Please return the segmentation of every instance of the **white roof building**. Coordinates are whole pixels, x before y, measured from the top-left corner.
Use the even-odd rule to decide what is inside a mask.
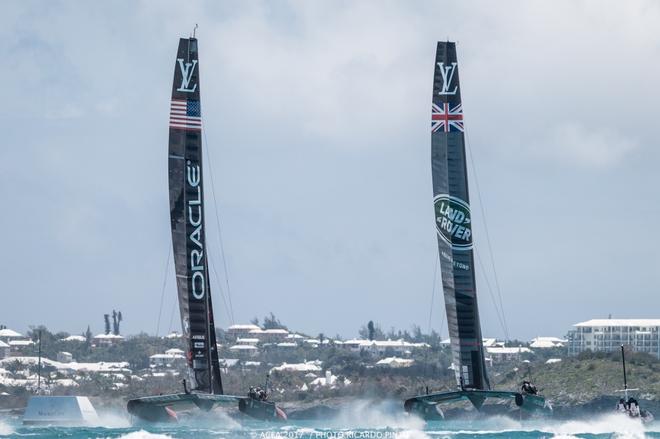
[[[321,372],[321,361],[317,360],[315,361],[310,361],[302,363],[289,364],[285,362],[282,365],[271,368],[271,373],[274,372]]]
[[[180,362],[186,359],[183,355],[176,353],[166,353],[164,354],[157,354],[150,356],[150,367],[154,368],[170,366],[179,362]]]
[[[19,350],[26,347],[31,346],[35,344],[33,340],[27,339],[17,339],[13,340],[9,340],[7,344],[14,350]]]
[[[533,348],[541,348],[539,349],[550,348],[561,347],[566,346],[567,340],[562,339],[555,337],[537,337],[531,340],[530,347]]]
[[[260,341],[260,339],[256,338],[240,338],[240,337],[236,339],[236,343],[239,344],[257,345]]]
[[[490,347],[486,348],[486,351],[491,357],[494,361],[512,360],[519,359],[520,355],[524,353],[532,353],[531,349],[524,347],[501,347],[498,346],[494,347]]]
[[[579,323],[572,325],[575,327],[589,327],[593,328],[602,327],[648,327],[646,328],[655,327],[660,327],[660,319],[594,319]]]
[[[13,330],[13,329],[6,328],[4,329],[0,329],[0,338],[20,338],[24,335],[20,333]]]
[[[568,355],[576,355],[587,350],[596,351],[610,352],[619,350],[621,345],[626,345],[638,352],[645,352],[660,358],[660,319],[593,319],[573,325],[574,329],[568,332]]]
[[[395,357],[389,357],[384,359],[379,360],[376,364],[378,366],[384,366],[388,367],[395,368],[409,367],[413,365],[414,361],[413,359],[407,359]]]
[[[68,341],[79,342],[85,342],[87,338],[81,335],[71,335],[65,338],[59,340],[61,341],[68,342]]]
[[[230,347],[229,350],[233,353],[237,354],[241,354],[244,356],[256,356],[258,353],[258,349],[256,346],[247,344],[237,344]]]
[[[3,329],[0,329],[0,339],[18,338],[22,338],[25,337],[21,334],[13,330],[7,328]]]
[[[93,339],[94,342],[100,345],[110,345],[115,344],[124,340],[124,337],[120,335],[116,335],[111,333],[107,334],[100,334],[96,335]]]
[[[252,330],[258,330],[262,329],[258,326],[253,324],[236,324],[228,327],[227,330],[229,332],[240,332],[244,331],[248,332]]]

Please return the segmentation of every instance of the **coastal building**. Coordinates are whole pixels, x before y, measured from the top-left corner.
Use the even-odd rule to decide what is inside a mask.
[[[111,333],[109,334],[99,334],[92,338],[95,345],[100,346],[109,346],[114,345],[123,341],[124,337],[120,335],[116,335]]]
[[[492,361],[496,362],[518,360],[520,359],[521,354],[533,352],[529,348],[525,347],[508,347],[494,346],[486,348],[487,354],[491,357]]]
[[[247,338],[250,331],[262,329],[258,326],[253,324],[236,324],[228,327],[227,330],[227,334],[232,337],[237,338],[241,337],[243,338]]]
[[[86,337],[81,335],[70,335],[66,337],[59,340],[65,342],[86,342]]]
[[[270,370],[271,373],[275,372],[279,372],[302,373],[319,372],[322,370],[321,366],[322,362],[318,360],[313,361],[309,361],[302,363],[293,363],[293,364],[284,362],[279,366],[272,367]]]
[[[57,353],[57,357],[56,358],[58,362],[63,363],[69,363],[73,361],[73,357],[71,353],[63,351]]]
[[[19,333],[15,331],[8,328],[4,328],[6,329],[0,329],[0,341],[1,341],[8,344],[10,342],[8,341],[24,339],[28,338]]]
[[[506,342],[502,341],[498,341],[497,339],[493,338],[482,338],[482,343],[485,348],[490,347],[504,347]],[[449,347],[451,344],[451,340],[448,338],[445,339],[440,341],[440,345],[445,347]]]
[[[660,359],[660,319],[594,319],[578,323],[573,325],[574,329],[568,332],[568,355],[575,355],[588,351],[610,352],[619,350],[621,345],[629,346],[634,352],[646,352]]]
[[[554,348],[558,348],[565,347],[567,343],[567,340],[554,337],[537,337],[532,339],[530,343],[530,348],[543,349]]]
[[[247,337],[252,338],[256,338],[260,340],[260,342],[267,343],[275,343],[282,342],[286,340],[289,334],[288,330],[282,329],[268,329],[264,330],[257,327],[256,329],[253,329],[248,332]]]
[[[35,343],[29,339],[12,339],[7,342],[11,349],[12,355],[20,355],[26,353],[28,349],[32,347]]]
[[[236,340],[236,344],[240,344],[251,345],[255,346],[260,343],[260,339],[256,338],[237,338]]]
[[[257,347],[253,345],[245,344],[237,344],[230,347],[229,350],[231,353],[239,356],[239,358],[252,357],[256,356],[259,351]]]
[[[150,368],[165,368],[172,367],[178,364],[183,364],[185,361],[185,356],[179,353],[171,353],[167,352],[163,354],[157,354],[149,356],[149,362]]]
[[[376,366],[382,367],[397,368],[409,367],[413,365],[414,361],[413,359],[407,359],[396,357],[389,357],[380,360],[376,362]]]

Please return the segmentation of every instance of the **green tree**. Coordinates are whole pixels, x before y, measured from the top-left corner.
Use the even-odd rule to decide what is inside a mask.
[[[264,317],[263,324],[263,328],[266,329],[287,329],[287,327],[280,322],[272,312],[271,312],[269,316]]]

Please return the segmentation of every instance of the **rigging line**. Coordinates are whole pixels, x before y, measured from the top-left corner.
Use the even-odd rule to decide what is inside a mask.
[[[167,261],[165,267],[162,288],[159,309],[157,324],[155,335],[158,336],[163,306],[166,287],[167,283],[169,267],[171,256],[171,238],[170,236],[169,246],[168,244]]]
[[[178,300],[178,296],[177,294],[177,298],[173,301],[170,314],[169,324],[168,329],[168,333],[171,333],[172,331],[172,327],[173,323],[174,313]]]
[[[435,260],[432,287],[431,303],[430,303],[428,324],[427,333],[429,336],[429,342],[430,340],[431,328],[433,313],[435,299],[436,283],[437,271],[439,263],[439,258],[437,254],[434,249],[434,254]],[[428,358],[429,354],[427,350],[425,357],[425,360],[423,370],[423,379],[421,380],[423,384],[426,384],[426,377],[428,365]]]
[[[493,272],[495,285],[499,300],[500,311],[501,311],[505,327],[505,333],[508,340],[508,327],[505,314],[500,286],[495,264],[493,252],[489,233],[483,199],[481,194],[479,182],[477,175],[475,161],[473,157],[470,140],[468,134],[465,132],[466,143],[469,156],[476,189],[479,200],[479,205],[483,220],[487,244],[491,263],[491,267]]]
[[[233,316],[230,313],[226,298],[224,292],[223,288],[221,287],[220,278],[217,272],[214,264],[212,258],[208,258],[213,272],[215,274],[216,280],[218,283],[218,288],[220,291],[220,296],[223,302],[225,311],[230,324],[234,324]]]
[[[436,288],[436,284],[437,274],[439,262],[439,258],[437,254],[435,254],[435,259],[433,279],[432,292],[430,308],[429,313],[428,326],[427,331],[430,335],[431,329],[432,320],[434,305]]]
[[[506,327],[504,323],[503,317],[501,316],[500,309],[498,308],[496,299],[487,276],[484,275],[483,278],[486,284],[486,286],[494,306],[498,320],[506,338],[508,341],[508,332]],[[482,260],[479,253],[475,249],[474,253],[477,257],[477,261],[482,271],[485,275],[485,268]]]
[[[222,235],[222,229],[220,225],[220,220],[218,210],[218,205],[215,192],[215,186],[213,172],[213,166],[211,166],[212,159],[210,153],[210,149],[206,134],[206,130],[203,128],[202,130],[204,138],[204,143],[206,146],[206,152],[209,158],[207,167],[208,167],[211,180],[211,190],[214,202],[214,208],[216,223],[218,230],[218,235],[221,254],[223,265],[229,305],[229,309],[231,314],[231,321],[234,322],[234,316],[233,305],[231,297],[231,290],[230,288],[228,271]]]

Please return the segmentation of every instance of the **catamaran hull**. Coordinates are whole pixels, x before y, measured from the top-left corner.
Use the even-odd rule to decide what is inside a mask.
[[[253,418],[262,420],[275,421],[286,421],[287,419],[285,412],[274,403],[266,401],[261,401],[250,398],[247,398],[239,400],[239,411]]]
[[[442,405],[465,400],[469,401],[480,412],[486,399],[511,400],[518,409],[516,412],[539,415],[550,415],[552,412],[552,408],[548,402],[543,397],[536,395],[524,395],[518,392],[469,390],[463,390],[462,391],[435,393],[436,394],[421,395],[407,399],[404,403],[404,408],[406,412],[417,415],[426,420],[440,420],[445,418],[444,412],[441,408]]]
[[[175,411],[169,407],[165,406],[159,406],[147,404],[143,404],[135,400],[130,400],[127,405],[127,409],[128,413],[141,421],[149,423],[173,423],[178,422],[178,417]]]
[[[221,405],[238,407],[239,411],[254,419],[269,421],[282,421],[287,420],[286,413],[273,402],[256,400],[251,398],[228,395],[219,395],[195,393],[181,393],[138,398],[127,401],[127,410],[131,415],[144,422],[155,423],[170,423],[179,421],[179,415],[194,416],[195,411],[208,412],[214,408]]]

